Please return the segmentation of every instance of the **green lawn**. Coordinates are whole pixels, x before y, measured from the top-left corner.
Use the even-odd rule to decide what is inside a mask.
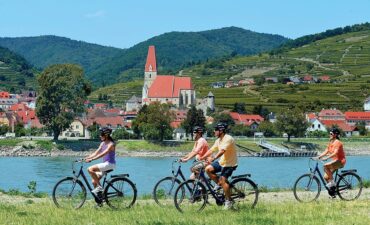
[[[369,212],[370,204],[369,200],[363,200],[352,202],[347,202],[335,200],[331,202],[327,201],[323,201],[307,204],[303,204],[296,202],[272,203],[258,203],[255,209],[237,212],[233,211],[222,211],[222,207],[212,206],[207,206],[205,210],[196,214],[180,214],[174,207],[162,208],[152,204],[147,204],[143,202],[138,203],[131,209],[119,211],[114,211],[107,207],[95,209],[91,203],[78,210],[65,210],[56,208],[50,201],[39,203],[35,203],[30,200],[16,204],[0,203],[0,224],[15,225],[52,225],[72,225],[79,224],[83,225],[102,224],[106,225],[115,224],[138,224],[142,225],[163,224],[179,225],[192,224],[221,224],[226,225],[237,224],[280,225],[304,225],[308,224],[317,225],[325,224],[336,225],[347,225],[351,224],[362,225],[366,225],[370,224],[370,216]]]

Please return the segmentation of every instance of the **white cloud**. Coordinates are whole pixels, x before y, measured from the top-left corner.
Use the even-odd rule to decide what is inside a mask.
[[[91,18],[96,18],[105,16],[106,12],[104,10],[100,10],[92,13],[88,13],[84,15],[85,17],[90,19]]]

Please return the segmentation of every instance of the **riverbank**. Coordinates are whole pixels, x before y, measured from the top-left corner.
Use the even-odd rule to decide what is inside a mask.
[[[16,140],[0,140],[0,157],[57,157],[62,156],[79,157],[83,157],[88,155],[95,151],[99,144],[99,142],[94,140],[74,141],[61,141],[57,143],[53,143],[52,141],[26,140],[14,139]],[[188,153],[193,148],[193,142],[174,142],[154,143],[142,140],[122,140],[117,142],[116,152],[118,156],[127,157],[181,157]],[[365,156],[370,155],[370,141],[353,139],[344,141],[346,155],[351,156]],[[246,152],[243,148],[239,148],[238,154],[242,157],[254,156],[249,153],[251,152],[257,153],[262,151],[252,139],[237,139],[237,143],[242,146],[247,148]],[[304,139],[292,142],[293,146],[300,146],[302,143],[316,146],[315,152],[319,152],[324,150],[328,140],[322,140],[312,139],[310,140]],[[271,139],[270,141],[275,144],[282,144],[287,147],[286,143],[282,143],[280,139]],[[210,140],[210,144],[214,141]]]

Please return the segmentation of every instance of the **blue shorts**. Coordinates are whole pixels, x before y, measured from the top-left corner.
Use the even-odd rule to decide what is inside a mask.
[[[238,166],[230,167],[222,167],[219,163],[218,161],[214,162],[210,165],[214,168],[214,172],[216,172],[214,173],[221,172],[220,176],[225,177],[227,179],[231,176],[233,172],[237,167]]]

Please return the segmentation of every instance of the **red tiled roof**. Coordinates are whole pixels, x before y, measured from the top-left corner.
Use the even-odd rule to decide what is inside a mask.
[[[260,123],[260,122],[264,121],[264,118],[259,115],[247,114],[240,114],[236,112],[230,112],[230,116],[236,121],[238,121],[246,125],[250,125],[254,122]]]
[[[341,120],[321,120],[319,121],[327,127],[327,128],[331,128],[332,126],[336,125],[341,129],[346,132],[351,131],[353,131],[357,128],[354,126],[352,126],[346,123],[345,121]]]
[[[330,80],[330,76],[326,75],[322,76],[320,76],[320,79],[323,81],[329,81]]]
[[[180,127],[181,123],[181,121],[174,121],[170,123],[170,125],[172,128],[176,128]]]
[[[9,110],[12,111],[26,111],[31,109],[25,104],[23,103],[17,103],[19,104],[15,104],[11,106]]]
[[[307,118],[311,120],[316,118],[316,117],[315,113],[308,113],[307,116]]]
[[[314,78],[310,75],[305,75],[303,78],[304,81],[310,81]]]
[[[344,115],[341,111],[334,109],[324,109],[319,112],[319,117],[324,116],[344,116]]]
[[[156,72],[157,70],[156,63],[155,46],[149,46],[147,58],[145,68],[145,72]]]
[[[151,98],[168,98],[179,97],[180,91],[181,90],[185,89],[186,90],[193,89],[193,86],[190,77],[177,77],[170,75],[166,76],[160,75],[158,75],[154,81],[149,89],[148,93],[148,97]]]
[[[94,123],[94,122],[99,125],[102,126],[107,126],[111,125],[113,127],[117,127],[117,125],[123,126],[124,124],[123,120],[121,116],[116,116],[114,117],[98,117],[94,119],[88,121],[87,124],[90,125]]]
[[[370,120],[370,112],[345,112],[345,116],[346,120]]]

